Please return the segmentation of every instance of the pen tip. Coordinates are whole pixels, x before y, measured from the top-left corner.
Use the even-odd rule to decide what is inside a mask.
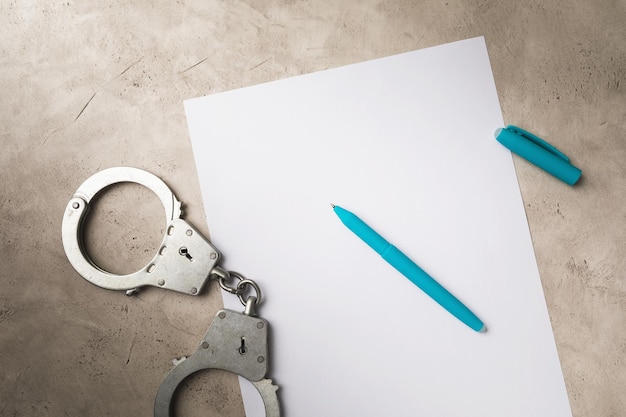
[[[334,208],[335,208],[335,205],[332,203],[330,203],[331,207]]]

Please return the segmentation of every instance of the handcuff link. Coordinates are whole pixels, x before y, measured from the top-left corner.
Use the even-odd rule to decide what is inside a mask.
[[[208,369],[219,369],[231,372],[246,378],[257,389],[264,403],[266,417],[279,417],[280,413],[277,393],[278,387],[272,383],[271,379],[265,378],[268,367],[268,355],[267,344],[268,324],[266,320],[245,313],[240,313],[230,310],[225,309],[218,311],[196,351],[188,358],[183,358],[170,372],[162,383],[157,393],[155,401],[155,417],[171,417],[172,402],[176,388],[189,376],[197,372]],[[247,301],[246,311],[255,311],[252,305],[256,304],[256,297],[250,296]]]
[[[152,174],[139,169],[127,167],[115,167],[98,172],[86,180],[78,189],[66,207],[62,225],[62,241],[68,259],[74,268],[83,278],[100,287],[112,290],[126,290],[129,296],[143,286],[153,286],[193,295],[198,295],[204,286],[212,269],[218,262],[221,256],[219,252],[201,233],[180,217],[181,213],[181,204],[163,181]],[[123,182],[129,182],[141,184],[154,192],[161,202],[165,210],[167,224],[165,234],[157,252],[150,262],[138,271],[125,275],[113,274],[98,267],[90,258],[83,243],[83,224],[89,209],[91,200],[100,192],[111,185]]]

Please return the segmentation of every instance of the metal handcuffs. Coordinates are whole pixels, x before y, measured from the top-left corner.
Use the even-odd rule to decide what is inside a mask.
[[[127,295],[134,295],[141,287],[153,286],[197,296],[209,278],[218,279],[221,287],[228,292],[238,295],[245,308],[243,313],[225,309],[218,311],[200,345],[194,354],[176,365],[165,378],[156,395],[154,417],[171,417],[172,399],[177,388],[188,376],[205,369],[220,369],[235,373],[249,380],[258,390],[263,400],[267,417],[279,417],[280,413],[276,391],[278,387],[266,378],[268,366],[267,336],[268,322],[256,316],[255,307],[261,300],[261,293],[257,284],[235,272],[228,272],[217,265],[222,255],[202,234],[181,218],[181,204],[165,183],[153,174],[139,169],[127,167],[115,167],[98,172],[86,180],[78,189],[66,207],[62,225],[62,239],[65,252],[72,266],[83,278],[100,287],[113,290],[125,290]],[[137,272],[125,275],[117,275],[101,269],[90,259],[83,243],[83,225],[92,199],[100,192],[111,185],[124,182],[138,183],[152,190],[160,200],[165,210],[167,226],[163,240],[156,254],[148,264]],[[232,275],[240,280],[235,288],[227,284]],[[243,293],[251,286],[257,294],[244,298]]]

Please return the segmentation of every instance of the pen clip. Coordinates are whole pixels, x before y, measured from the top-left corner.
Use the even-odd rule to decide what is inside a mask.
[[[538,145],[555,155],[563,159],[569,163],[570,159],[566,155],[560,151],[555,147],[544,140],[531,133],[513,125],[508,125],[506,129],[533,142]]]

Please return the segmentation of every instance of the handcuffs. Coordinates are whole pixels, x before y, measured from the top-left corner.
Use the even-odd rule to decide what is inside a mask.
[[[147,171],[128,167],[115,167],[98,172],[86,180],[78,189],[66,207],[62,224],[62,239],[65,252],[70,263],[81,276],[90,282],[105,289],[126,291],[126,295],[133,295],[144,286],[154,286],[196,296],[201,292],[208,279],[217,279],[222,289],[237,296],[245,307],[243,313],[225,309],[218,311],[195,353],[176,364],[163,381],[156,395],[154,417],[171,417],[172,401],[177,387],[190,375],[205,369],[220,369],[240,375],[250,381],[260,393],[267,417],[280,417],[280,412],[276,386],[266,377],[268,366],[267,334],[269,322],[256,316],[256,307],[261,301],[261,291],[256,283],[233,271],[226,271],[217,265],[221,256],[219,251],[197,230],[181,218],[181,203],[163,181]],[[156,254],[148,264],[137,272],[125,275],[115,275],[100,268],[90,259],[83,243],[83,223],[89,210],[90,201],[100,192],[109,186],[123,182],[137,183],[151,189],[160,200],[165,210],[167,226],[163,240]],[[233,276],[239,280],[235,287],[227,284]],[[250,287],[255,291],[257,295],[244,296]]]

